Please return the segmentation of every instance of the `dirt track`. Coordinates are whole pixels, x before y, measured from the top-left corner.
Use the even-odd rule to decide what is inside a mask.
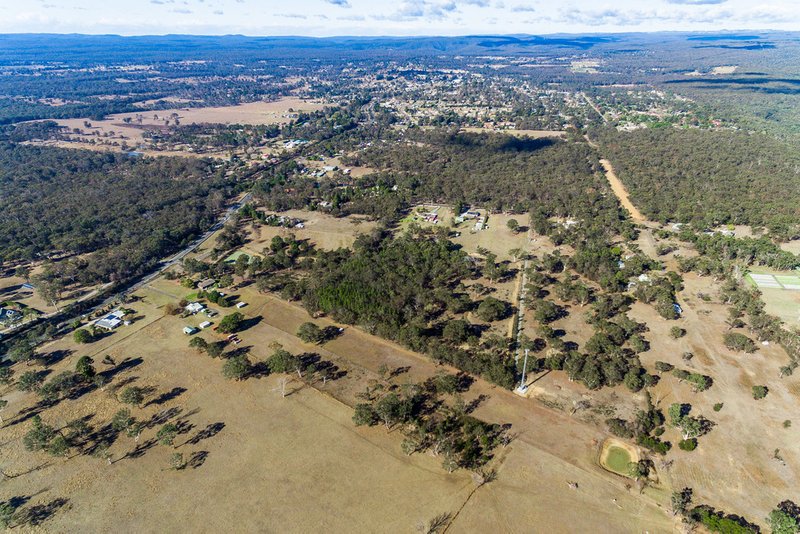
[[[629,213],[635,222],[647,222],[647,218],[634,206],[630,199],[627,191],[621,181],[617,176],[610,161],[606,159],[601,159],[600,162],[605,169],[607,178],[615,195],[616,195],[622,205]]]

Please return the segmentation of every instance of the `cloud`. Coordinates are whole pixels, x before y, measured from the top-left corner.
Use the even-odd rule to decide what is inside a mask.
[[[687,5],[713,5],[725,3],[728,0],[667,0],[667,2],[672,4]]]
[[[513,12],[519,13],[526,12],[532,12],[536,11],[534,7],[525,5],[516,5],[511,8],[512,13]]]
[[[434,2],[429,0],[404,0],[398,10],[389,15],[375,15],[371,18],[378,20],[401,21],[411,21],[420,19],[439,21],[448,18],[449,15],[457,12],[458,6],[455,1],[451,0]]]
[[[556,17],[545,17],[549,22],[576,24],[595,27],[633,27],[645,24],[669,24],[674,27],[679,27],[694,24],[712,24],[717,25],[739,19],[733,11],[713,8],[702,8],[699,12],[693,8],[688,9],[653,9],[647,10],[607,8],[603,9],[580,9],[576,8],[562,9]]]
[[[350,8],[352,7],[348,0],[326,0],[328,3],[337,6],[344,8]]]

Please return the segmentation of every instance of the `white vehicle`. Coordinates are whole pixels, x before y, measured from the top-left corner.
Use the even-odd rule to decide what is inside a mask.
[[[240,309],[246,306],[248,304],[244,302],[240,302],[236,304],[236,308],[238,308]]]

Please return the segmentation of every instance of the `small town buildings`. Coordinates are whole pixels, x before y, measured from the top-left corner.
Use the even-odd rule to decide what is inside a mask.
[[[213,323],[209,321],[205,321],[199,324],[199,326],[200,329],[205,329],[211,326],[212,326]]]
[[[191,326],[187,326],[183,328],[183,333],[187,335],[192,335],[200,331],[196,328]]]

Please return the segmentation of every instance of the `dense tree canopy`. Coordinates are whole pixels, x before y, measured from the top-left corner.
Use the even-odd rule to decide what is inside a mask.
[[[223,197],[212,193],[225,187],[222,178],[214,176],[209,162],[180,158],[135,158],[124,155],[16,145],[0,144],[0,228],[0,259],[34,259],[56,252],[80,254],[97,252],[78,273],[86,281],[114,278],[121,279],[146,270],[155,261],[201,233],[213,223],[215,210],[221,207]]]
[[[766,135],[727,131],[712,132],[693,129],[662,128],[620,132],[610,129],[596,131],[595,135],[630,193],[634,204],[650,217],[661,222],[677,221],[709,226],[730,223],[767,227],[775,237],[785,239],[800,236],[800,172],[800,155],[793,144],[775,139]]]

